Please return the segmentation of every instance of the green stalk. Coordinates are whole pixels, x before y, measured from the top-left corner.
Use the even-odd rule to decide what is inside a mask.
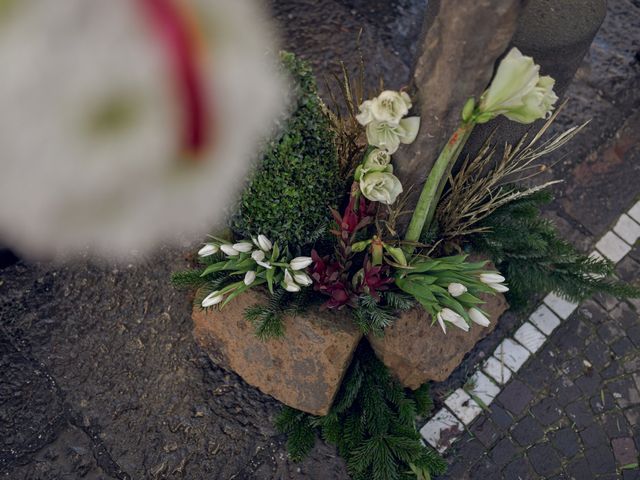
[[[452,135],[441,152],[426,180],[405,236],[405,242],[418,242],[423,230],[429,227],[433,219],[438,202],[443,191],[449,174],[476,123],[471,122],[463,122]],[[405,246],[405,251],[410,254],[414,251],[414,246]]]

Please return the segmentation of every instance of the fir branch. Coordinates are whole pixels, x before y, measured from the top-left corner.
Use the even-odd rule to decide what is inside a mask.
[[[175,272],[172,274],[171,279],[172,284],[177,288],[183,289],[192,288],[198,288],[202,286],[207,283],[207,279],[201,277],[203,269],[197,270],[191,270]]]

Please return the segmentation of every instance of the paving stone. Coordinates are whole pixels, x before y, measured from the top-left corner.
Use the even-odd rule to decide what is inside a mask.
[[[470,428],[471,433],[486,447],[493,445],[500,436],[500,432],[493,421],[490,418],[483,415]]]
[[[592,397],[591,396],[590,403],[591,409],[596,413],[608,412],[609,411],[616,407],[615,399],[613,397],[611,393],[603,389]]]
[[[606,310],[598,303],[593,300],[587,300],[579,307],[578,311],[580,315],[588,319],[592,324],[597,325],[605,324],[609,323],[609,317],[608,310]]]
[[[506,386],[506,387],[498,397],[498,399],[505,408],[516,415],[520,414],[528,405],[533,398],[533,394],[530,388],[520,381],[516,379]]]
[[[529,320],[541,331],[546,335],[549,335],[560,325],[561,321],[559,317],[555,314],[545,305],[541,304],[529,317]]]
[[[609,294],[597,293],[594,298],[605,310],[610,311],[616,307],[620,303],[619,300]]]
[[[632,427],[640,432],[640,407],[632,407],[624,411],[625,416]]]
[[[579,457],[581,458],[574,459],[565,469],[568,475],[571,480],[582,480],[593,479],[594,477],[590,469],[590,467],[585,457]]]
[[[622,480],[640,480],[640,471],[637,467],[633,469],[626,469],[622,470]]]
[[[632,352],[636,349],[635,345],[628,338],[624,337],[618,340],[611,345],[611,349],[615,355],[619,357],[623,357]]]
[[[626,359],[623,365],[624,371],[628,372],[629,373],[633,373],[640,372],[640,355],[639,355],[632,358]]]
[[[587,448],[593,448],[603,444],[607,444],[608,438],[601,426],[597,423],[594,423],[589,426],[580,432],[580,436],[582,440],[583,445]]]
[[[635,260],[629,254],[616,265],[615,274],[620,280],[631,283],[635,283],[638,278],[638,272],[640,272],[640,265],[639,261]],[[637,299],[631,299],[629,300],[632,304],[638,301]]]
[[[530,356],[530,352],[522,346],[509,338],[507,338],[495,349],[494,356],[508,367],[514,372],[517,372]]]
[[[531,411],[537,421],[546,426],[549,426],[559,420],[563,413],[556,401],[552,398],[545,398],[537,404],[532,407]]]
[[[527,455],[534,470],[540,475],[546,478],[555,473],[561,468],[561,462],[556,452],[549,443],[543,443],[535,445],[527,451]]]
[[[628,212],[629,216],[632,217],[635,221],[640,222],[640,201],[638,201]]]
[[[553,388],[555,382],[558,376],[558,372],[555,370],[549,367],[541,361],[537,355],[536,355],[519,375],[520,379],[535,390],[539,391],[544,389],[549,385]]]
[[[552,444],[561,454],[565,458],[573,458],[580,451],[582,446],[578,434],[569,427],[566,427],[550,433],[549,437]]]
[[[489,454],[490,457],[496,466],[503,466],[510,462],[519,452],[517,448],[509,438],[503,438],[493,447]]]
[[[482,367],[483,371],[499,384],[503,385],[509,381],[512,375],[512,371],[502,362],[491,355],[485,362]]]
[[[603,444],[593,449],[585,450],[585,456],[592,474],[598,475],[602,475],[616,473],[616,467],[610,444]]]
[[[434,417],[421,428],[420,433],[423,438],[433,447],[441,453],[451,446],[464,430],[463,424],[447,409],[443,408],[434,415]]]
[[[613,231],[629,245],[633,245],[640,236],[640,225],[629,216],[623,213],[613,228]]]
[[[546,341],[546,336],[531,323],[525,322],[515,333],[513,337],[531,353],[536,353]]]
[[[611,362],[611,352],[605,343],[596,338],[589,343],[584,352],[584,355],[597,371],[601,370]]]
[[[470,475],[470,480],[485,480],[493,478],[500,478],[500,468],[496,465],[489,459],[483,459],[475,465],[471,470]]]
[[[577,385],[570,379],[562,376],[559,380],[559,388],[555,390],[554,397],[560,406],[565,407],[576,400],[581,394],[581,392]]]
[[[577,308],[577,304],[560,297],[554,293],[549,293],[544,299],[544,303],[563,320],[567,319],[575,310]]]
[[[594,422],[594,417],[593,413],[587,406],[583,400],[579,400],[575,402],[568,405],[565,410],[571,421],[580,429],[586,428]]]
[[[633,430],[624,414],[619,411],[612,411],[614,412],[609,412],[601,416],[601,424],[607,436],[611,439],[632,435]]]
[[[601,377],[606,380],[622,375],[624,372],[623,368],[618,361],[614,361],[607,367],[600,372]]]
[[[511,435],[515,441],[523,447],[526,447],[534,444],[541,440],[544,435],[544,431],[539,422],[531,416],[527,414],[524,418],[520,419],[511,431]]]
[[[513,461],[503,469],[503,478],[506,480],[520,480],[531,479],[535,477],[535,474],[529,462],[524,456]]]
[[[629,406],[640,404],[640,393],[639,393],[632,377],[629,376],[610,382],[607,387],[611,392],[617,403],[621,408],[625,408]]]
[[[484,373],[478,371],[468,380],[471,387],[466,390],[470,393],[478,398],[486,405],[490,405],[493,401],[500,391],[499,387],[487,377]]]
[[[597,327],[597,333],[600,338],[607,344],[612,344],[612,343],[625,335],[625,332],[616,324],[612,322],[607,322]]]
[[[445,403],[456,417],[462,421],[465,425],[469,425],[482,411],[482,408],[461,388],[459,388],[450,395],[445,401]]]
[[[601,378],[596,372],[591,372],[590,374],[586,374],[576,379],[575,383],[582,392],[586,395],[590,396],[595,393],[599,391],[601,383]]]
[[[619,262],[631,249],[631,247],[613,232],[607,232],[596,244],[596,248],[608,259],[615,263]]]
[[[573,380],[585,374],[587,368],[584,363],[584,360],[576,356],[574,356],[568,360],[563,363],[560,367],[562,373]]]
[[[499,405],[494,403],[491,407],[491,412],[490,417],[499,429],[505,430],[512,426],[514,421],[512,416],[503,408]]]

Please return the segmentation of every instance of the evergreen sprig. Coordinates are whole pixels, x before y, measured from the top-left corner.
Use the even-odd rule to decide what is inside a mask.
[[[423,386],[415,392],[407,392],[395,381],[367,344],[363,342],[358,349],[335,401],[328,415],[322,417],[312,416],[288,407],[284,408],[276,423],[280,431],[288,435],[287,447],[293,460],[301,460],[312,449],[315,432],[319,431],[325,440],[336,445],[340,455],[345,458],[350,473],[355,480],[392,480],[425,479],[444,473],[446,464],[435,451],[423,445],[415,426],[416,415],[426,415],[432,406],[427,387]]]
[[[382,336],[385,328],[394,322],[398,311],[405,311],[410,309],[416,304],[412,297],[401,292],[387,291],[382,291],[380,301],[367,294],[363,294],[358,297],[358,304],[353,308],[352,315],[355,322],[365,335],[371,333],[378,336]]]
[[[574,302],[579,302],[597,293],[604,293],[619,297],[637,297],[639,293],[638,288],[614,279],[614,265],[606,259],[590,257],[579,252],[569,243],[560,237],[554,225],[548,220],[542,217],[540,207],[552,200],[551,194],[545,190],[514,201],[497,210],[480,224],[484,231],[470,237],[474,249],[490,256],[497,268],[507,277],[510,290],[507,295],[512,308],[524,308],[536,294],[552,291]]]

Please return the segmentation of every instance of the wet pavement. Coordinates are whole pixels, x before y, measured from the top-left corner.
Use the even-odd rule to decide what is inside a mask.
[[[319,442],[309,458],[298,465],[287,460],[282,437],[275,433],[272,422],[279,404],[212,364],[195,346],[191,336],[190,300],[168,283],[170,273],[188,265],[183,252],[166,249],[137,265],[113,266],[87,261],[62,266],[16,263],[0,271],[0,477],[14,479],[149,479],[172,478],[197,479],[347,479],[344,465],[334,449]],[[576,140],[564,158],[547,172],[549,177],[566,179],[556,190],[559,198],[548,211],[566,236],[586,250],[640,193],[639,117],[636,113],[640,104],[640,1],[609,0],[609,15],[568,94],[573,99],[559,120],[563,126],[593,119],[586,132]],[[338,72],[337,60],[357,60],[354,42],[362,26],[362,48],[371,69],[395,89],[404,84],[409,75],[413,41],[419,30],[424,1],[290,0],[273,3],[274,14],[283,29],[284,46],[306,57],[322,72]],[[464,381],[465,373],[522,319],[510,313],[503,318],[495,333],[483,342],[448,382],[435,387],[436,396]],[[531,392],[532,402],[544,396],[548,383],[524,384]],[[588,448],[602,449],[611,444],[610,437],[594,434]],[[505,427],[510,442],[518,442],[510,427]],[[488,450],[488,446],[473,444],[478,451]],[[614,321],[620,317],[607,311]],[[618,442],[623,450],[630,445]]]

